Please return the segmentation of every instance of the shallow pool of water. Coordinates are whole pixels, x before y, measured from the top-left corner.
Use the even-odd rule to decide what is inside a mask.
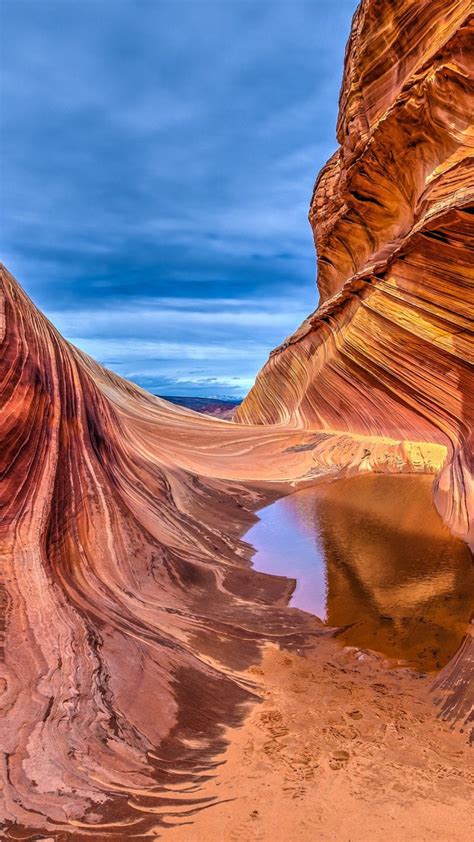
[[[297,582],[290,605],[315,614],[330,625],[344,628],[340,638],[347,645],[373,649],[395,659],[401,659],[422,670],[436,670],[448,662],[462,641],[474,609],[474,567],[471,554],[465,544],[451,536],[431,502],[431,477],[371,475],[357,477],[311,487],[279,500],[259,512],[260,520],[244,538],[255,547],[254,567],[261,571],[295,578]]]

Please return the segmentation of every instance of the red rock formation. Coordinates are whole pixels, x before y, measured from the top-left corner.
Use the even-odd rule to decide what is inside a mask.
[[[261,638],[288,635],[290,641],[315,624],[305,615],[296,616],[290,630],[277,604],[285,605],[292,582],[250,572],[247,546],[239,542],[239,533],[253,521],[249,509],[264,497],[258,492],[220,478],[216,460],[226,461],[226,449],[253,470],[255,442],[248,430],[223,422],[168,404],[115,377],[64,341],[27,298],[13,278],[2,269],[1,442],[1,547],[3,571],[2,610],[6,657],[1,666],[2,745],[4,749],[3,786],[7,825],[14,837],[20,827],[58,833],[88,827],[122,836],[161,824],[161,815],[193,804],[192,789],[222,741],[222,723],[235,721],[253,691],[239,677],[239,670],[255,659]],[[286,448],[303,440],[264,430],[258,446],[274,453],[278,438]],[[282,456],[290,473],[302,455],[290,451]],[[201,465],[199,476],[189,465],[197,458]]]
[[[212,766],[211,756],[222,744],[222,723],[235,723],[253,690],[239,673],[256,658],[264,639],[284,640],[288,645],[320,629],[315,619],[285,607],[293,582],[250,571],[248,546],[238,539],[253,520],[252,510],[275,490],[323,474],[336,475],[348,465],[434,472],[440,465],[442,449],[422,444],[408,453],[402,441],[380,442],[366,437],[340,436],[272,427],[234,425],[160,400],[106,370],[64,340],[27,297],[12,276],[1,267],[0,466],[0,546],[3,567],[2,614],[6,655],[0,669],[1,743],[5,751],[2,776],[8,834],[31,838],[31,832],[78,833],[81,827],[120,837],[161,825],[167,813],[196,808],[192,790]]]
[[[446,448],[446,458],[435,488],[435,503],[454,533],[474,541],[474,495],[472,472],[474,378],[472,237],[473,233],[473,111],[474,21],[470,0],[432,0],[363,0],[355,15],[346,54],[337,131],[340,146],[317,178],[309,215],[317,248],[320,303],[317,310],[273,353],[236,416],[243,423],[279,424],[398,438],[438,443]]]
[[[252,510],[269,494],[318,477],[369,470],[437,472],[446,463],[438,480],[437,503],[455,531],[466,535],[470,521],[468,442],[472,411],[469,275],[468,96],[468,3],[365,0],[356,16],[346,61],[339,127],[340,149],[320,175],[311,210],[319,256],[320,307],[271,358],[239,413],[240,426],[200,415],[159,400],[109,372],[63,340],[2,268],[0,389],[2,606],[6,656],[1,669],[3,786],[7,835],[17,839],[52,833],[58,839],[153,834],[170,812],[196,809],[195,787],[210,773],[213,753],[222,745],[222,723],[237,721],[253,691],[241,671],[256,657],[261,640],[295,641],[320,630],[315,619],[285,608],[292,582],[250,571],[249,550],[239,537],[252,519]],[[455,673],[440,679],[440,693],[449,696],[470,652],[467,643],[457,659]],[[468,717],[465,692],[455,697],[456,715]]]

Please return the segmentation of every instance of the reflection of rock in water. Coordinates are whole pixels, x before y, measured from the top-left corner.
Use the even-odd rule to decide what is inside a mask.
[[[337,130],[338,148],[317,177],[309,214],[317,248],[319,307],[273,352],[235,416],[248,424],[288,423],[305,428],[345,431],[446,444],[448,453],[441,473],[432,487],[436,506],[455,534],[474,543],[474,498],[471,466],[473,405],[472,258],[472,7],[470,0],[418,2],[414,0],[363,0],[356,11],[346,54]]]
[[[474,603],[474,569],[469,551],[465,545],[452,537],[432,505],[429,477],[399,476],[369,476],[343,480],[315,492],[317,542],[323,546],[327,564],[328,599],[327,622],[336,626],[350,626],[341,637],[345,643],[375,649],[395,658],[405,659],[424,670],[440,669],[453,656],[465,635]]]

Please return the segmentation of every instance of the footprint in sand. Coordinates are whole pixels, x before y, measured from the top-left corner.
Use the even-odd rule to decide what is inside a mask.
[[[265,836],[264,831],[260,824],[260,816],[258,810],[253,810],[250,814],[247,820],[242,821],[232,829],[229,835],[230,842],[246,842],[251,840],[253,842],[263,842]]]
[[[338,750],[332,753],[329,763],[330,769],[337,770],[345,767],[350,759],[350,753],[344,750]]]

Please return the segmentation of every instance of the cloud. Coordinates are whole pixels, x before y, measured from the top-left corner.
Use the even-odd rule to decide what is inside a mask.
[[[270,348],[298,325],[301,310],[314,307],[315,252],[306,216],[315,175],[335,146],[334,130],[344,48],[356,0],[312,0],[244,2],[237,0],[182,0],[130,0],[70,3],[59,0],[2,0],[3,50],[1,155],[4,165],[1,216],[5,262],[34,298],[70,338],[120,340],[134,330],[120,314],[129,307],[135,325],[141,319],[145,338],[151,331],[176,333],[182,309],[194,344],[209,346],[226,331],[229,345],[249,341],[254,330]],[[167,298],[187,301],[242,300],[240,316],[237,305],[163,304]],[[176,341],[187,344],[184,328]],[[258,353],[252,365],[262,364]]]
[[[262,302],[239,298],[225,301],[215,300],[177,299],[148,299],[144,302],[136,299],[122,303],[109,302],[104,310],[76,308],[61,311],[51,310],[49,316],[65,335],[88,337],[108,336],[133,337],[141,341],[169,330],[174,336],[183,334],[188,335],[196,331],[218,336],[220,331],[229,336],[229,330],[248,333],[250,338],[274,329],[283,331],[292,317],[294,325],[306,314],[299,300],[279,298]]]
[[[242,395],[252,385],[256,373],[266,360],[269,349],[279,342],[290,324],[294,326],[301,323],[311,303],[281,292],[283,296],[263,301],[259,298],[210,299],[165,297],[159,298],[135,298],[128,300],[110,300],[103,309],[81,307],[50,311],[49,315],[54,323],[72,342],[108,367],[148,388],[159,391],[172,381],[179,390],[188,389],[189,393],[208,395],[210,387],[213,395],[218,385],[227,393]]]

